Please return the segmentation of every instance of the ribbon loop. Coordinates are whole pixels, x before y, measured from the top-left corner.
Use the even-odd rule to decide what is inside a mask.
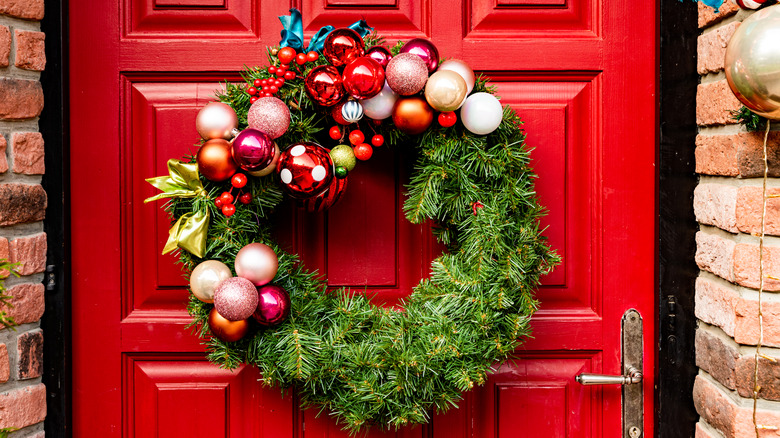
[[[210,216],[208,209],[192,213],[185,213],[176,221],[169,231],[169,237],[161,254],[169,253],[178,247],[186,250],[199,258],[203,258],[206,249],[207,233]]]
[[[302,17],[301,11],[293,7],[290,11],[290,15],[278,17],[282,25],[280,47],[290,47],[296,50],[296,52],[302,52],[304,39]],[[327,35],[335,29],[334,26],[328,25],[319,29],[311,39],[307,48],[306,52],[314,51],[321,52]],[[350,25],[349,28],[356,31],[363,38],[374,30],[369,26],[363,18]]]

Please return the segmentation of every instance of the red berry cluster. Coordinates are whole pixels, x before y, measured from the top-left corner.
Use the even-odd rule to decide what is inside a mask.
[[[370,159],[373,153],[372,145],[375,147],[381,147],[384,143],[384,137],[378,133],[371,138],[371,144],[366,143],[364,134],[361,130],[357,129],[350,132],[348,136],[350,142],[353,146],[353,151],[357,159],[364,161]],[[336,124],[329,129],[329,136],[334,140],[340,140],[342,136],[341,129]]]
[[[267,73],[273,77],[266,79],[255,79],[252,84],[248,84],[246,91],[251,97],[249,103],[253,103],[261,97],[270,97],[276,94],[286,81],[293,80],[297,77],[298,73],[289,69],[293,60],[300,66],[308,62],[316,61],[319,57],[318,52],[312,52],[297,54],[295,50],[289,47],[285,47],[277,50],[275,54],[280,62],[279,66],[270,65],[267,69]]]
[[[238,202],[246,205],[252,201],[252,196],[250,192],[243,192],[241,189],[247,185],[248,181],[247,176],[242,173],[236,173],[231,179],[231,183],[234,189],[238,189],[237,198]],[[234,202],[236,199],[232,193],[233,189],[230,191],[226,191],[216,198],[214,202],[217,207],[220,208],[222,213],[226,216],[232,216],[236,211],[236,207]]]

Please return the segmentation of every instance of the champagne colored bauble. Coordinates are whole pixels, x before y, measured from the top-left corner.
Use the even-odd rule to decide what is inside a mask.
[[[334,166],[339,167],[339,166],[344,167],[348,171],[352,171],[356,164],[356,159],[352,147],[347,145],[341,144],[332,148],[329,153],[334,164]]]
[[[327,210],[339,201],[346,190],[347,184],[347,177],[345,176],[341,178],[334,177],[331,182],[328,188],[323,192],[314,197],[308,198],[302,201],[303,207],[310,212],[321,212]]]
[[[239,169],[232,156],[231,147],[230,143],[222,139],[212,139],[204,143],[198,151],[196,158],[199,173],[209,180],[217,182],[227,180]]]
[[[441,70],[432,74],[426,83],[425,92],[425,96],[428,103],[436,110],[442,112],[454,111],[460,107],[465,99],[467,94],[467,88],[465,80],[457,73],[452,71],[442,71]]]
[[[248,173],[253,176],[258,177],[263,177],[270,174],[274,172],[277,164],[280,157],[281,152],[279,147],[274,142],[274,155],[271,164],[262,169],[254,171],[249,171]]]
[[[369,99],[361,100],[360,102],[363,107],[365,116],[375,120],[382,120],[392,116],[393,108],[399,96],[396,92],[391,89],[387,82],[385,82],[383,89],[375,96]]]
[[[228,139],[232,138],[232,131],[238,127],[238,119],[236,113],[229,105],[219,102],[211,102],[202,108],[196,117],[196,128],[201,137],[206,140],[215,139]]]
[[[423,97],[416,96],[412,97],[400,98],[396,103],[392,114],[393,121],[397,128],[406,133],[412,135],[420,134],[426,130],[431,124],[434,118],[434,112]]]
[[[208,325],[213,335],[224,342],[236,342],[245,336],[249,328],[249,321],[245,319],[237,321],[231,321],[225,318],[217,312],[216,308],[213,308],[210,312],[208,318]]]
[[[234,161],[243,169],[249,171],[262,170],[271,164],[274,156],[275,148],[275,144],[269,135],[264,132],[257,129],[247,128],[236,137],[232,143],[232,153]]]
[[[366,51],[366,56],[370,57],[376,61],[384,68],[386,67],[389,62],[393,57],[390,51],[386,48],[382,46],[375,46]]]
[[[209,303],[213,302],[215,289],[225,280],[232,277],[232,274],[229,267],[223,263],[217,260],[207,260],[197,265],[193,270],[190,276],[190,289],[195,297],[204,302]]]
[[[266,285],[257,289],[258,299],[258,303],[255,311],[253,314],[254,319],[260,324],[267,327],[271,327],[279,325],[287,319],[290,313],[291,307],[291,303],[289,295],[286,290],[279,286],[275,285]]]
[[[324,42],[322,54],[335,67],[343,66],[364,55],[365,51],[365,47],[362,37],[354,30],[347,28],[336,29],[329,33]]]
[[[262,97],[253,103],[247,113],[248,127],[259,130],[267,134],[273,139],[281,137],[288,129],[290,122],[290,114],[289,109],[283,101],[275,97]]]
[[[467,86],[467,94],[471,93],[474,87],[476,79],[473,69],[464,61],[457,59],[450,59],[445,61],[438,67],[438,71],[444,71],[442,70],[452,71],[459,74],[464,80]]]
[[[728,83],[737,98],[752,111],[764,117],[776,120],[780,119],[780,5],[774,5],[758,11],[743,21],[731,38],[727,47],[725,59],[725,70]]]
[[[252,314],[257,305],[258,299],[257,291],[255,286],[252,282],[245,278],[239,277],[233,277],[223,281],[216,289],[214,295],[214,302],[215,308],[220,315],[231,321],[237,321],[249,318]]]
[[[326,149],[316,143],[310,142],[303,142],[293,144],[281,154],[276,171],[281,180],[283,189],[293,198],[302,199],[315,196],[327,189],[334,174],[334,165]]]
[[[415,38],[410,40],[401,48],[400,53],[411,53],[420,57],[426,65],[429,73],[435,72],[439,64],[439,55],[438,50],[432,42],[426,39],[420,38]]]
[[[488,93],[480,92],[472,95],[467,98],[460,111],[462,124],[471,132],[478,135],[485,135],[494,131],[501,123],[503,116],[503,109],[498,99]]]
[[[256,286],[261,286],[270,283],[276,275],[278,268],[278,257],[271,247],[263,243],[255,242],[245,246],[237,253],[234,266],[237,276],[248,280]]]
[[[341,101],[345,94],[342,81],[341,75],[335,67],[322,65],[311,70],[306,77],[304,83],[305,88],[310,98],[320,105],[328,107],[335,105]]]
[[[341,112],[343,119],[349,124],[356,123],[363,118],[364,112],[362,105],[358,101],[351,100],[344,103],[341,107]]]
[[[407,96],[415,94],[423,89],[428,78],[428,69],[424,61],[417,55],[410,53],[401,53],[390,61],[386,69],[386,80],[391,89],[400,95]]]
[[[346,90],[350,95],[357,99],[365,99],[373,97],[381,91],[385,81],[385,72],[383,67],[375,60],[367,56],[362,56],[349,63],[345,68],[343,74],[343,83]]]

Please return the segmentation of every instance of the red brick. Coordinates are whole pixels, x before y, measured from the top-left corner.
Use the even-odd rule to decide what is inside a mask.
[[[715,125],[734,124],[738,122],[732,119],[732,111],[738,110],[742,105],[734,95],[730,89],[725,79],[719,81],[705,84],[700,84],[697,89],[697,96],[696,119],[698,125]]]
[[[40,221],[44,219],[47,202],[47,196],[41,185],[33,185],[14,183],[0,184],[0,203],[3,207],[0,211],[0,226],[5,226],[24,223]]]
[[[43,366],[43,333],[41,329],[37,329],[21,334],[17,339],[17,355],[18,377],[21,380],[30,379],[42,376]]]
[[[695,378],[694,391],[694,405],[697,411],[708,424],[722,433],[727,438],[756,438],[754,425],[752,419],[752,409],[747,406],[750,400],[744,400],[746,405],[740,406],[718,387],[700,375]],[[759,408],[757,415],[757,422],[761,425],[780,425],[780,412],[767,410]],[[777,437],[776,430],[764,430],[759,437]]]
[[[0,394],[0,428],[21,428],[38,423],[44,420],[46,416],[46,392],[44,384],[36,384],[38,385],[28,386]]]
[[[720,437],[712,434],[706,429],[702,425],[699,421],[696,425],[695,434],[694,438],[720,438]]]
[[[45,34],[42,32],[15,29],[16,50],[15,61],[15,65],[22,69],[38,71],[42,71],[45,67],[46,63],[45,48]]]
[[[33,118],[39,116],[42,110],[44,99],[42,89],[40,82],[33,80],[16,79],[6,78],[0,78],[0,96],[5,96],[0,101],[0,119],[11,120],[17,120]]]
[[[735,371],[739,357],[739,352],[732,346],[719,337],[698,328],[695,338],[696,365],[703,370],[707,372],[716,380],[726,387],[734,390],[736,386],[736,375]]]
[[[4,237],[0,237],[0,261],[10,261],[10,254],[9,243],[8,239]],[[0,270],[0,279],[8,277],[10,273],[8,270]]]
[[[44,15],[44,0],[0,0],[0,14],[8,15],[29,20],[41,20]]]
[[[10,365],[8,353],[6,344],[0,344],[0,383],[4,383],[8,381],[10,377]]]
[[[727,231],[737,233],[736,215],[737,189],[736,187],[721,184],[712,184],[706,183],[697,185],[694,192],[694,210],[698,222],[718,227]]]
[[[742,133],[731,135],[714,135],[710,136],[700,135],[696,137],[696,173],[723,176],[756,177],[763,176],[764,167],[763,160],[763,133],[756,132],[754,133]],[[780,148],[774,147],[768,147],[769,176],[780,176]],[[777,144],[780,140],[780,133],[774,132],[769,135],[769,144]]]
[[[715,30],[699,36],[697,47],[698,56],[697,61],[697,69],[699,74],[705,74],[719,71],[724,69],[724,61],[727,44],[739,25],[739,22],[733,22]]]
[[[37,283],[26,283],[17,285],[6,291],[6,294],[12,297],[9,301],[10,307],[4,306],[0,306],[0,310],[5,311],[9,317],[13,317],[17,324],[31,323],[40,320],[45,310],[45,300],[44,296],[45,290],[43,284]]]
[[[697,318],[711,325],[719,326],[726,334],[733,337],[736,325],[736,307],[739,299],[739,295],[734,286],[729,284],[723,285],[718,282],[700,277],[696,279],[695,290],[695,314]]]
[[[0,68],[8,67],[11,48],[11,36],[9,28],[6,26],[0,25]]]
[[[759,359],[758,383],[760,387],[759,392],[759,397],[768,400],[780,400],[780,362],[777,361],[773,362],[765,358]],[[735,372],[737,392],[743,397],[748,398],[752,398],[755,381],[755,356],[742,356],[737,363]]]
[[[733,256],[734,264],[733,268],[734,280],[738,284],[755,289],[759,289],[759,248],[757,244],[746,244],[742,243],[735,246]],[[780,291],[780,281],[767,277],[770,276],[780,277],[780,247],[770,246],[765,245],[763,255],[764,267],[763,271],[764,275],[764,290],[769,291]]]
[[[7,172],[9,168],[7,158],[6,156],[7,142],[4,136],[0,134],[0,173]]]
[[[21,133],[14,133],[11,140],[12,145],[13,167],[14,172],[30,175],[42,174],[45,172],[44,159],[44,141],[41,133],[37,132],[23,132]]]
[[[733,281],[734,277],[733,272],[735,242],[712,234],[698,232],[696,236],[697,250],[696,248],[695,260],[700,269],[708,271],[729,281]]]
[[[730,0],[726,0],[719,9],[719,13],[715,13],[713,9],[702,2],[698,2],[698,27],[701,28],[717,23],[728,17],[735,15],[740,8]]]
[[[21,275],[28,275],[45,271],[47,246],[46,236],[45,232],[27,237],[16,238],[10,241],[10,247],[11,261],[20,264],[16,267],[16,271]]]
[[[758,235],[761,230],[761,219],[763,207],[763,202],[762,187],[749,186],[739,187],[737,194],[736,213],[737,227],[741,232]],[[765,233],[771,235],[780,235],[780,198],[774,198],[768,197],[767,202],[765,225]],[[768,196],[775,195],[780,195],[780,189],[770,187],[767,191]]]
[[[735,314],[736,314],[734,338],[737,343],[747,345],[756,345],[760,333],[758,313],[758,304],[757,300],[741,298],[735,302]],[[780,303],[771,301],[762,301],[763,327],[763,345],[775,347],[780,346]]]

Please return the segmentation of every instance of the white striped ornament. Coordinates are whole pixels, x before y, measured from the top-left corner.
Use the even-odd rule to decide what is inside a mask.
[[[740,8],[748,10],[753,10],[757,9],[764,4],[767,0],[735,0],[735,2]]]
[[[364,112],[362,105],[358,101],[350,100],[343,105],[341,110],[343,118],[349,123],[355,123],[362,119]]]

